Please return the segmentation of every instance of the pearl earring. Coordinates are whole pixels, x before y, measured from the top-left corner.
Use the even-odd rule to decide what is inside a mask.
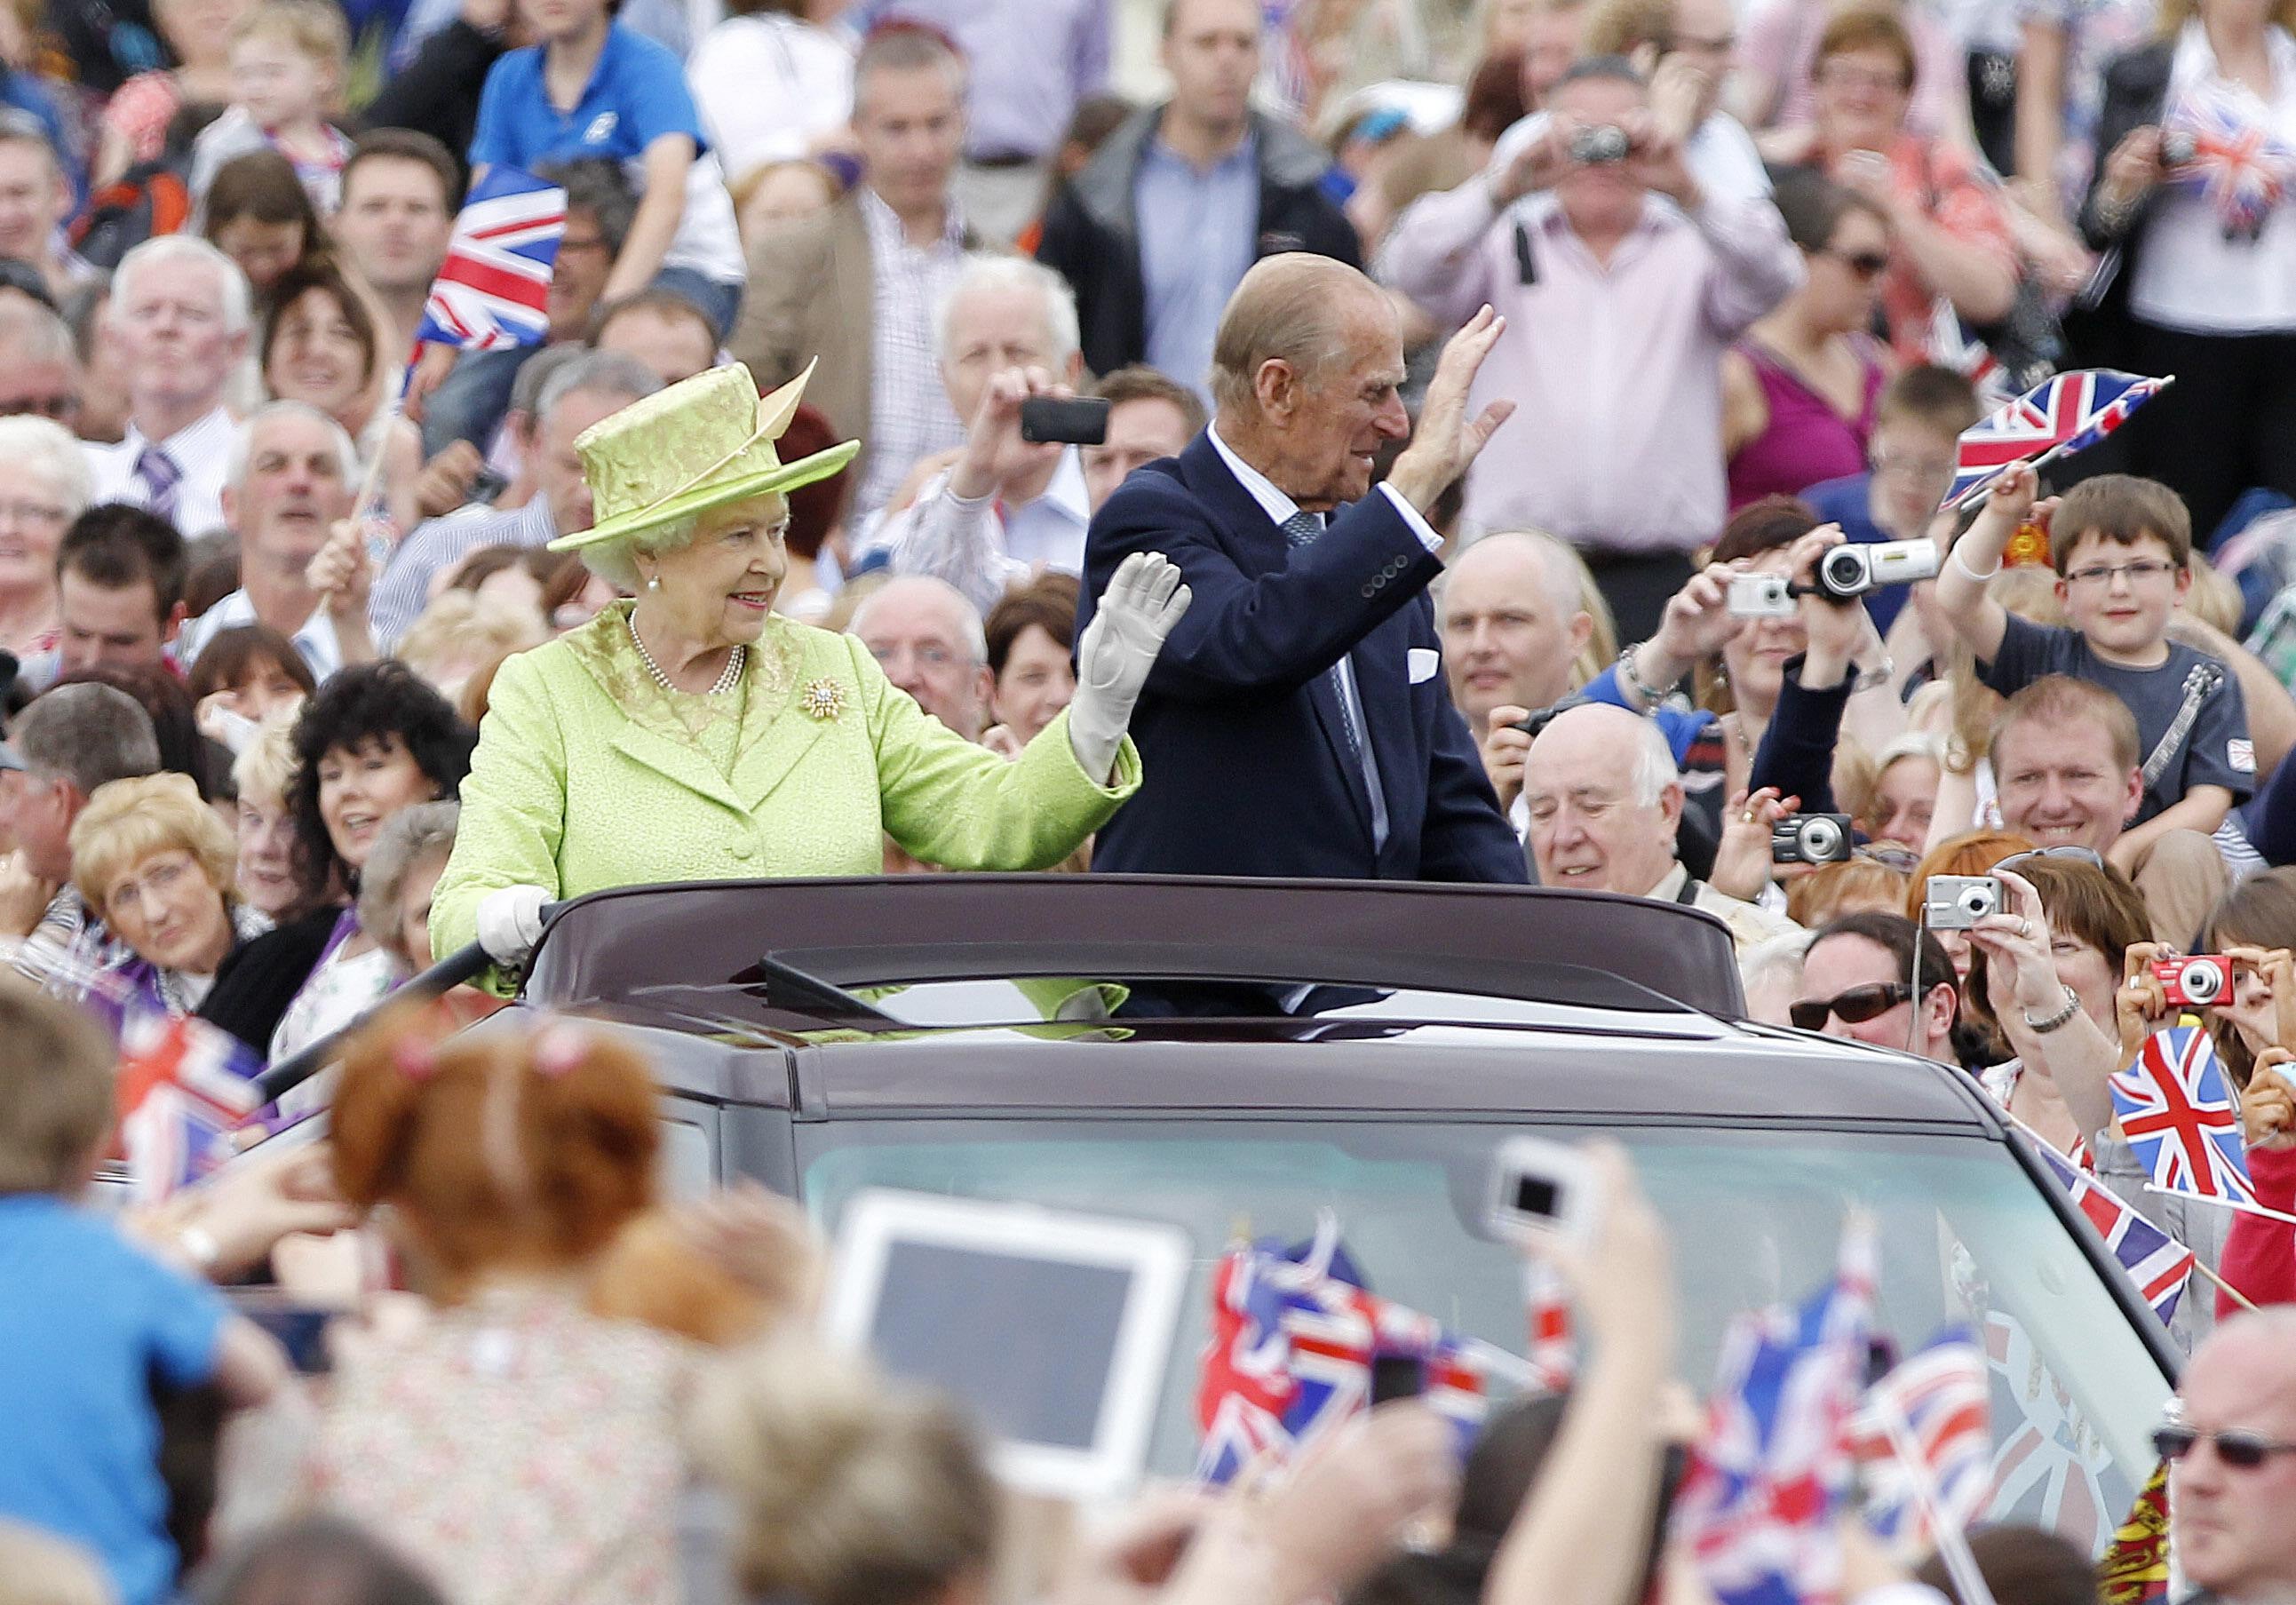
[[[646,582],[646,588],[650,591],[660,591],[660,584],[658,575],[648,578]]]

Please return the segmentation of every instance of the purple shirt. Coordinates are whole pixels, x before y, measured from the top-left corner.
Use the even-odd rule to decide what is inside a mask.
[[[1802,283],[1802,262],[1768,199],[1709,199],[1693,217],[1655,196],[1604,265],[1578,240],[1552,193],[1533,194],[1500,214],[1480,175],[1454,191],[1422,198],[1397,222],[1378,258],[1378,277],[1401,291],[1443,326],[1456,327],[1488,301],[1509,323],[1478,375],[1470,407],[1512,397],[1518,407],[1468,475],[1464,517],[1476,530],[1543,528],[1582,547],[1642,553],[1686,553],[1718,533],[1726,508],[1720,417],[1720,357],[1731,342]],[[1518,225],[1533,269],[1528,284],[1519,260]]]
[[[1111,54],[1111,0],[864,0],[848,21],[859,37],[886,20],[924,22],[953,39],[967,59],[971,78],[967,103],[966,155],[974,159],[1019,155],[1042,159],[1054,153],[1080,99],[1106,86]]]
[[[1863,368],[1859,412],[1855,420],[1842,418],[1827,398],[1818,394],[1765,348],[1750,339],[1736,348],[1751,367],[1767,405],[1767,422],[1762,432],[1744,445],[1727,465],[1730,512],[1770,495],[1797,495],[1812,486],[1862,471],[1885,373],[1876,355],[1867,345],[1859,348]]]

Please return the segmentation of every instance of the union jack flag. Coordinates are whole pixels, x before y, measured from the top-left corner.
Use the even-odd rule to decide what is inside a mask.
[[[2194,1025],[2166,1028],[2147,1039],[2134,1063],[2111,1077],[2110,1087],[2120,1129],[2160,1189],[2243,1204],[2255,1204],[2255,1193],[2246,1172],[2238,1117],[2220,1058],[2208,1032]]]
[[[1904,1554],[1919,1557],[1937,1541],[1936,1519],[1963,1530],[1983,1511],[1991,1490],[1990,1385],[1985,1354],[1968,1327],[1948,1328],[1869,1388],[1853,1426],[1853,1452],[1866,1477],[1867,1521]]]
[[[548,332],[547,302],[556,257],[567,222],[564,190],[515,168],[496,166],[472,190],[454,225],[446,258],[427,299],[415,341],[486,350],[540,343]]]
[[[1485,1416],[1487,1380],[1496,1374],[1518,1385],[1536,1385],[1529,1368],[1497,1349],[1447,1331],[1434,1318],[1369,1293],[1340,1241],[1336,1221],[1325,1214],[1311,1243],[1288,1248],[1273,1240],[1236,1247],[1222,1257],[1212,1281],[1213,1329],[1202,1355],[1197,1401],[1200,1481],[1225,1485],[1262,1454],[1287,1462],[1306,1444],[1370,1406],[1374,1361],[1398,1357],[1419,1362],[1424,1379],[1423,1402],[1454,1423],[1463,1456]]]
[[[2021,1323],[1997,1310],[1986,1315],[1984,1337],[1988,1368],[2006,1388],[2021,1419],[1993,1454],[1990,1516],[1997,1521],[2027,1520],[2054,1531],[2085,1552],[2095,1553],[2108,1530],[2111,1517],[2100,1472],[2112,1465],[2110,1448],[2078,1413],[2070,1391],[2039,1356]]]
[[[2253,239],[2260,233],[2267,213],[2284,200],[2296,177],[2296,153],[2271,136],[2243,98],[2212,86],[2203,86],[2181,100],[2164,120],[2163,128],[2169,141],[2188,143],[2189,155],[2169,165],[2169,182],[2201,193],[2217,213],[2226,236]]]
[[[2004,470],[2017,463],[2072,454],[2099,442],[2169,381],[2110,370],[2078,370],[2056,375],[1996,411],[1960,437],[1956,472],[1943,505],[1956,506],[1988,487]]]
[[[2193,1251],[2166,1233],[2046,1143],[2032,1138],[2046,1166],[2078,1210],[2089,1221],[2150,1307],[2164,1324],[2172,1320],[2197,1260]]]
[[[214,1170],[229,1155],[228,1134],[261,1103],[252,1078],[263,1069],[256,1056],[231,1034],[196,1017],[168,1019],[149,1015],[131,1018],[126,1028],[116,1085],[122,1142],[130,1170],[132,1191],[139,1201],[157,1201]]]
[[[1834,1523],[1851,1483],[1850,1429],[1865,1380],[1876,1250],[1871,1224],[1855,1217],[1846,1225],[1835,1277],[1794,1309],[1777,1307],[1734,1317],[1723,1339],[1716,1393],[1673,1513],[1674,1533],[1689,1546],[1704,1582],[1723,1605],[1816,1605],[1840,1595],[1842,1558]]]

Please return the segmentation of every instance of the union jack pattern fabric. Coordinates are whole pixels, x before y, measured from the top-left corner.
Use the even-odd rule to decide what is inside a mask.
[[[2209,1032],[2194,1025],[2166,1028],[2147,1039],[2134,1063],[2112,1077],[2110,1086],[2120,1129],[2160,1189],[2252,1205],[2256,1195],[2246,1172],[2239,1121],[2224,1068]]]
[[[2105,1245],[2163,1324],[2172,1320],[2196,1264],[2194,1252],[2156,1226],[2051,1146],[2036,1137],[2031,1138],[2047,1168],[2079,1211],[2096,1228]]]
[[[2169,167],[2169,182],[2201,194],[2215,211],[2226,237],[2256,239],[2271,209],[2284,201],[2296,178],[2296,153],[2276,139],[2259,120],[2250,100],[2213,86],[2202,86],[2178,101],[2163,121],[2164,135],[2190,142],[2190,157]]]
[[[1853,1427],[1853,1449],[1867,1488],[1866,1514],[1874,1530],[1905,1554],[1917,1558],[1934,1545],[1938,1533],[1931,1516],[1963,1530],[1983,1511],[1991,1491],[1990,1380],[1983,1350],[1968,1327],[1948,1328],[1869,1388]]]
[[[2087,1552],[2096,1552],[2112,1520],[2100,1474],[2112,1464],[2111,1451],[2078,1410],[2070,1392],[2043,1361],[2020,1322],[1996,1310],[1986,1316],[1984,1337],[1988,1368],[2005,1387],[2021,1419],[1993,1454],[1990,1519],[1999,1522],[2030,1522],[2055,1532]]]
[[[1336,1222],[1326,1215],[1310,1244],[1288,1249],[1274,1239],[1235,1248],[1224,1255],[1212,1278],[1212,1331],[1201,1358],[1197,1404],[1199,1480],[1223,1486],[1261,1455],[1287,1462],[1305,1445],[1370,1406],[1374,1362],[1389,1357],[1415,1360],[1424,1369],[1424,1401],[1454,1424],[1463,1456],[1484,1419],[1487,1383],[1496,1375],[1522,1388],[1538,1386],[1530,1368],[1489,1346],[1449,1331],[1433,1318],[1370,1293],[1340,1241]]]
[[[496,167],[472,190],[454,225],[446,258],[430,292],[415,340],[486,351],[539,343],[548,332],[547,302],[556,257],[566,226],[565,191],[513,168]]]
[[[2057,375],[2004,405],[1960,436],[1956,474],[1944,504],[1955,507],[1986,488],[2006,467],[2052,453],[2066,456],[2097,443],[2125,422],[2129,414],[2162,388],[2166,381],[2111,370],[2077,370]]]
[[[139,1201],[157,1201],[214,1170],[230,1152],[227,1134],[261,1103],[252,1079],[263,1067],[253,1052],[231,1034],[194,1016],[168,1020],[148,1016],[131,1019],[124,1036],[116,1086],[123,1145],[130,1171],[132,1191]]]
[[[1840,1596],[1842,1557],[1834,1523],[1852,1482],[1851,1428],[1863,1388],[1873,1303],[1875,1246],[1871,1224],[1855,1217],[1846,1225],[1835,1277],[1796,1309],[1781,1306],[1734,1317],[1723,1340],[1715,1395],[1673,1513],[1674,1532],[1689,1546],[1705,1584],[1723,1605],[1821,1605]]]

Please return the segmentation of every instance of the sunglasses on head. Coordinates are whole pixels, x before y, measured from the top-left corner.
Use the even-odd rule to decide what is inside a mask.
[[[1860,1023],[1874,1019],[1912,998],[1911,987],[1904,983],[1868,983],[1847,989],[1830,999],[1798,1001],[1789,1006],[1790,1021],[1799,1029],[1822,1031],[1829,1017],[1837,1015],[1847,1023]]]
[[[2244,1470],[2259,1468],[2275,1454],[2296,1453],[2296,1445],[2270,1439],[2258,1433],[2239,1429],[2209,1434],[2184,1423],[2168,1423],[2156,1429],[2152,1437],[2157,1454],[2165,1462],[2182,1460],[2204,1438],[2212,1444],[2217,1455],[2227,1467]]]
[[[2102,870],[2106,867],[2104,857],[2094,849],[2084,846],[2066,845],[2036,848],[2011,855],[1995,864],[1996,871],[2005,869],[2014,872],[2020,864],[2040,859],[2050,859],[2083,864],[2092,868]]]

